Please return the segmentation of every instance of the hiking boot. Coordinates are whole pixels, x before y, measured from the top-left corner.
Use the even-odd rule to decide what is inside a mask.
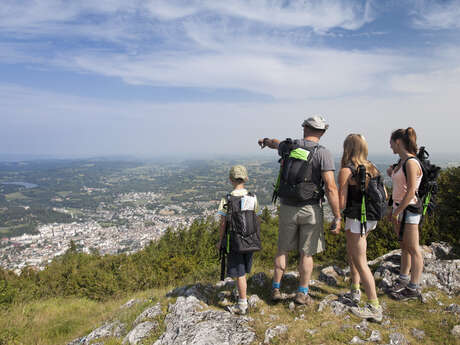
[[[344,294],[343,297],[352,301],[355,303],[359,303],[361,299],[361,290],[359,289],[353,289],[349,292]]]
[[[414,289],[407,287],[405,287],[405,288],[398,292],[393,292],[389,295],[396,300],[403,301],[413,299],[421,299],[421,293],[419,289]]]
[[[276,302],[281,300],[282,298],[282,296],[280,290],[281,289],[275,288],[273,290],[272,288],[271,299],[272,301]]]
[[[361,318],[370,320],[376,322],[381,322],[383,318],[382,308],[381,306],[375,307],[368,303],[363,307],[354,307],[350,308],[350,311],[355,315]]]
[[[299,292],[296,293],[295,300],[294,300],[297,304],[304,305],[309,305],[313,304],[313,301],[309,295],[310,294],[304,294],[304,293],[299,291]]]
[[[226,310],[233,314],[240,315],[246,315],[247,313],[248,308],[246,304],[245,306],[238,303],[233,305],[225,307]]]
[[[397,278],[394,283],[388,290],[391,293],[398,293],[405,289],[408,284],[409,284],[409,280]]]

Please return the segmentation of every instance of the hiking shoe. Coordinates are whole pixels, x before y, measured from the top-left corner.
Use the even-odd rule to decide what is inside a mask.
[[[381,306],[375,307],[368,303],[363,307],[354,307],[350,308],[350,311],[355,315],[361,318],[370,320],[376,322],[381,322],[383,318],[382,308]]]
[[[343,297],[352,301],[355,303],[359,303],[361,299],[361,290],[359,289],[353,289],[349,292],[344,294]]]
[[[294,301],[298,304],[305,305],[309,305],[313,304],[313,301],[309,294],[304,294],[304,293],[299,291],[299,292],[296,293],[295,299]]]
[[[421,293],[419,289],[414,289],[407,287],[405,287],[405,288],[398,292],[393,292],[389,295],[396,300],[403,301],[413,299],[421,299]]]
[[[390,293],[398,293],[405,289],[408,284],[409,284],[409,280],[397,278],[392,286],[388,289]]]
[[[246,304],[246,306],[244,306],[238,303],[233,305],[225,307],[226,310],[233,314],[240,315],[246,315],[247,313],[248,308]]]
[[[273,289],[272,290],[271,297],[272,301],[279,301],[283,298],[282,297],[280,290],[281,289],[275,288]]]

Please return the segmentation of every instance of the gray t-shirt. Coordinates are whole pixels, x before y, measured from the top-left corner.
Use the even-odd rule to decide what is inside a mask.
[[[325,171],[335,171],[335,166],[334,162],[333,157],[330,151],[323,146],[319,145],[319,147],[316,153],[312,158],[312,181],[319,186],[323,185],[322,184],[322,178],[321,173]],[[309,150],[314,148],[318,143],[312,141],[301,139],[296,139],[293,143],[299,143],[301,147],[303,147]],[[286,150],[286,145],[284,141],[280,143],[278,150],[279,155],[282,156],[283,150]]]

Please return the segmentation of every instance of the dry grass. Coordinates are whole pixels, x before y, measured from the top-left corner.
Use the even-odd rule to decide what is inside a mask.
[[[438,301],[432,300],[423,305],[419,301],[397,302],[380,295],[380,300],[385,309],[384,314],[391,320],[389,325],[369,323],[367,331],[363,335],[355,326],[362,321],[351,314],[336,316],[327,308],[321,312],[317,311],[319,302],[328,294],[346,291],[345,282],[336,288],[325,286],[312,287],[311,292],[315,299],[315,305],[310,307],[297,307],[293,310],[289,309],[289,300],[276,304],[271,303],[269,294],[271,282],[267,282],[266,286],[248,292],[252,294],[257,294],[263,301],[256,310],[251,310],[250,316],[253,320],[250,325],[256,333],[257,338],[254,344],[263,343],[266,330],[277,325],[284,324],[288,327],[288,332],[273,339],[270,344],[348,344],[355,335],[367,340],[373,330],[379,330],[383,337],[382,344],[389,344],[389,334],[396,332],[402,333],[411,344],[460,344],[460,340],[453,337],[450,333],[451,328],[460,323],[459,316],[445,311],[446,307],[452,303],[460,304],[460,296],[450,297],[438,291]],[[30,344],[39,345],[66,344],[72,340],[87,334],[108,320],[117,319],[126,324],[127,330],[131,330],[134,319],[148,306],[160,301],[164,311],[171,300],[165,297],[168,288],[140,292],[120,299],[103,302],[97,302],[76,298],[56,298],[15,305],[8,310],[0,311],[0,345],[13,344]],[[163,320],[158,318],[161,328],[142,343],[152,345],[164,330]],[[148,300],[126,310],[120,310],[120,306],[132,298]],[[416,328],[425,332],[423,341],[418,340],[412,335],[411,328]],[[120,345],[122,339],[105,339],[105,345]],[[313,329],[316,333],[310,334]]]

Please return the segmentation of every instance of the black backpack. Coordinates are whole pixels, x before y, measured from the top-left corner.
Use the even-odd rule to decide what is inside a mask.
[[[437,179],[439,175],[441,168],[429,162],[429,154],[423,145],[419,150],[416,157],[410,157],[404,162],[402,167],[405,177],[407,178],[406,164],[409,159],[416,159],[420,164],[423,174],[421,182],[416,194],[419,202],[415,205],[409,205],[408,210],[414,213],[422,214],[422,218],[427,214],[425,213],[432,214],[436,205],[436,196],[438,189]]]
[[[306,203],[311,202],[315,203],[320,201],[324,195],[323,189],[312,181],[312,159],[320,147],[318,144],[311,148],[300,145],[299,141],[290,139],[288,138],[280,144],[281,157],[280,162],[280,170],[273,195],[272,201],[274,202],[279,197],[294,203]]]
[[[228,193],[227,198],[226,235],[226,252],[243,253],[250,253],[262,250],[261,249],[260,230],[260,224],[254,209],[250,210],[242,210],[242,203],[244,196],[233,196]],[[256,196],[248,192],[247,196],[252,197]]]
[[[375,176],[371,176],[371,174],[367,172],[364,165],[360,165],[357,171],[353,166],[349,166],[353,176],[359,185],[361,192],[361,201],[359,204],[355,204],[350,207],[347,204],[347,209],[345,215],[351,218],[356,218],[360,219],[361,227],[361,235],[364,235],[366,227],[367,220],[377,221],[384,218],[387,206],[386,194],[384,184],[384,180],[380,173]],[[366,184],[366,179],[367,181],[367,187]]]

